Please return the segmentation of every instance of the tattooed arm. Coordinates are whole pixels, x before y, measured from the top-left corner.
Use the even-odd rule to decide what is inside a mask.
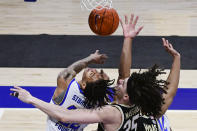
[[[100,54],[98,50],[95,50],[97,51],[93,54],[91,54],[87,57],[74,63],[67,68],[60,72],[57,78],[57,87],[54,94],[53,99],[57,98],[58,96],[66,90],[70,82],[81,70],[85,68],[90,64],[103,64],[107,57],[105,54]]]

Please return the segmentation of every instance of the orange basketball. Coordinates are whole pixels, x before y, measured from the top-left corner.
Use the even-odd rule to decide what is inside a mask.
[[[93,9],[90,14],[89,17],[89,25],[91,29],[94,33],[98,35],[105,36],[110,35],[115,32],[119,24],[119,18],[118,14],[115,9],[111,8],[107,8],[99,9],[102,7],[97,7],[97,9]]]

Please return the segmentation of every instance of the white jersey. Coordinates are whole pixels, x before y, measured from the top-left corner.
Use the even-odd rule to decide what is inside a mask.
[[[158,119],[157,118],[157,123],[160,131],[171,131],[170,124],[168,119],[166,115],[164,114],[163,116]]]
[[[82,90],[81,90],[79,85],[75,79],[73,79],[70,83],[67,89],[63,99],[62,100],[58,105],[66,108],[70,110],[74,109],[85,108],[84,105],[84,96]],[[87,125],[87,124],[69,123],[63,123],[54,119],[50,117],[48,117],[47,120],[47,131],[83,131],[83,127],[84,129]],[[56,103],[52,100],[51,99],[51,103],[55,104]]]

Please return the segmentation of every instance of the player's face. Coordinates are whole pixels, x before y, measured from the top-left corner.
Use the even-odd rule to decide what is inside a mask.
[[[103,70],[99,71],[93,68],[87,68],[84,70],[83,77],[82,79],[87,82],[93,82],[97,80],[102,79],[108,80],[109,78],[104,72]]]
[[[120,79],[117,83],[116,90],[116,95],[118,99],[122,99],[125,94],[127,94],[127,84],[128,78],[124,79]]]

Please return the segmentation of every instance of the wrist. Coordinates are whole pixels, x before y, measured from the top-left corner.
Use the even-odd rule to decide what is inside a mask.
[[[128,43],[132,43],[133,38],[129,37],[125,37],[124,40],[124,44],[125,42]]]
[[[135,38],[132,37],[127,36],[129,37],[125,36],[124,36],[124,39],[129,39],[133,40]]]
[[[182,56],[178,53],[177,53],[172,56],[175,58],[180,58]]]
[[[29,104],[35,105],[36,103],[37,98],[36,98],[32,96],[30,97],[29,98]]]

